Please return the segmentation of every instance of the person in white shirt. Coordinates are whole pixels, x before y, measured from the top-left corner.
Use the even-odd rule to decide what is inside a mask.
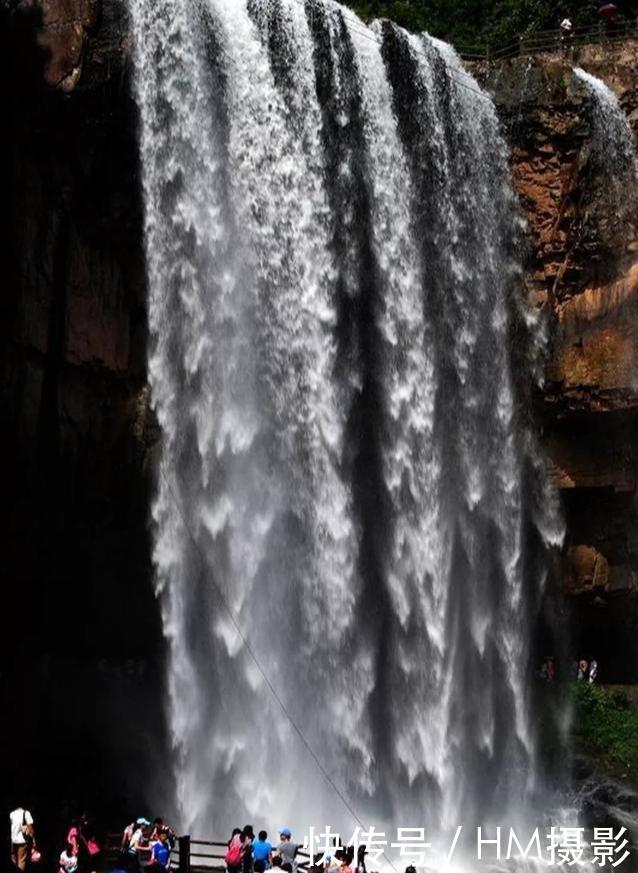
[[[21,806],[10,812],[11,852],[11,858],[12,862],[18,870],[24,871],[28,864],[33,846],[34,840],[34,821],[30,811]]]
[[[147,839],[145,829],[150,826],[150,822],[144,818],[138,818],[136,822],[136,828],[131,838],[127,851],[130,858],[133,859],[133,869],[141,870],[144,863],[149,860],[151,849]]]
[[[67,843],[65,850],[61,853],[59,861],[59,873],[76,873],[78,866],[78,856],[74,852],[73,846],[71,843]]]
[[[572,33],[573,27],[571,19],[567,17],[561,22],[560,27],[561,41],[566,42],[570,40]]]

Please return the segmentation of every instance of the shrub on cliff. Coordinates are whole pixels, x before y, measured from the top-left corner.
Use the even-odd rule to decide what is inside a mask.
[[[602,687],[584,682],[576,682],[572,688],[574,711],[573,733],[585,748],[596,760],[602,768],[619,777],[628,778],[633,782],[638,782],[638,713],[632,706],[628,696],[621,690],[606,689]]]
[[[506,44],[520,37],[528,37],[541,30],[556,29],[566,15],[570,16],[575,27],[588,26],[599,22],[598,4],[577,2],[572,0],[491,0],[346,0],[366,20],[373,18],[388,18],[412,31],[425,31],[457,45],[483,47],[488,44],[495,46]],[[622,17],[634,20],[638,11],[638,0],[616,0]]]

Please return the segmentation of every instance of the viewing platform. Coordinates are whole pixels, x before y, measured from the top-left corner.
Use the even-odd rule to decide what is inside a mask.
[[[189,835],[178,836],[170,855],[171,868],[179,873],[211,873],[227,870],[224,858],[228,848],[228,842],[193,838]],[[105,847],[105,871],[121,870],[125,865],[125,859],[121,850],[123,833],[112,833],[107,835]],[[297,854],[297,870],[303,873],[309,869],[310,857],[308,850],[300,849]]]

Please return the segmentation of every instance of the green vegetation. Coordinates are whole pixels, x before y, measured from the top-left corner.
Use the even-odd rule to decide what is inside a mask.
[[[596,760],[602,768],[615,775],[629,779],[635,783],[638,781],[638,712],[633,708],[630,700],[626,693],[620,690],[610,690],[583,682],[576,682],[571,689],[574,706],[573,732],[575,737]]]
[[[388,18],[412,31],[425,31],[460,46],[473,47],[496,46],[509,43],[521,36],[528,37],[540,30],[556,29],[566,14],[570,16],[575,28],[599,23],[598,3],[593,0],[522,0],[346,0],[366,21],[375,18]],[[621,16],[634,19],[638,11],[638,0],[616,0]]]

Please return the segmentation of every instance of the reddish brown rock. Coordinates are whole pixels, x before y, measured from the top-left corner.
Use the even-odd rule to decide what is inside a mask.
[[[616,278],[606,284],[585,288],[582,292],[556,304],[555,309],[556,323],[555,328],[554,353],[548,367],[548,380],[554,391],[560,391],[563,401],[594,413],[633,409],[638,410],[638,262],[632,258]]]
[[[22,0],[16,6],[15,15],[24,17],[31,16],[34,29],[33,39],[41,51],[43,62],[42,76],[47,86],[65,93],[73,91],[79,82],[82,74],[83,63],[91,35],[99,20],[101,0]]]
[[[566,555],[566,562],[565,589],[571,595],[589,593],[596,590],[605,591],[609,581],[609,565],[607,559],[593,547],[585,545],[579,545],[568,548]]]
[[[82,65],[90,35],[98,20],[99,5],[97,0],[32,0],[31,5],[40,10],[41,17],[38,41],[45,54],[44,77],[47,85],[66,93],[70,92],[78,85],[82,72]]]
[[[635,129],[638,122],[638,40],[624,44],[587,47],[570,56],[559,54],[517,59],[481,72],[496,101],[511,148],[512,175],[527,219],[529,247],[527,286],[530,302],[548,315],[550,338],[545,383],[536,396],[550,479],[561,493],[566,529],[566,552],[563,567],[563,590],[567,593],[572,643],[583,652],[595,649],[607,670],[632,679],[638,678],[627,665],[638,663],[638,600],[635,581],[638,570],[638,315],[638,186],[619,192],[613,178],[591,159],[593,123],[587,95],[573,80],[572,67],[578,64],[605,81],[615,92]]]

